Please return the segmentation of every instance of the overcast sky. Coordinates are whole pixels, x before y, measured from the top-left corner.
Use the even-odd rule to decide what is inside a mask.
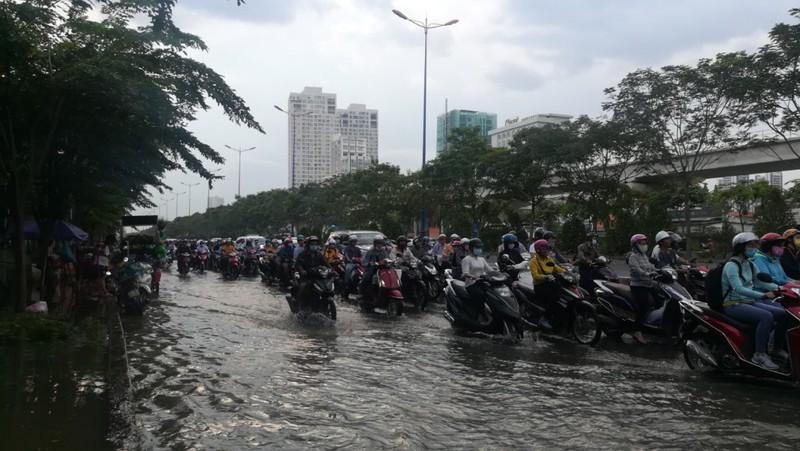
[[[408,170],[421,165],[423,30],[391,14],[394,7],[410,17],[442,22],[457,18],[459,24],[431,31],[429,38],[428,95],[428,155],[434,155],[436,116],[443,112],[446,97],[450,108],[474,109],[497,113],[500,125],[508,118],[539,113],[556,113],[600,115],[604,88],[615,85],[625,74],[642,67],[691,62],[718,52],[757,48],[767,42],[767,33],[775,22],[791,20],[787,11],[797,3],[787,0],[602,0],[545,1],[541,0],[291,0],[250,0],[240,8],[231,0],[180,0],[174,17],[181,28],[203,38],[210,50],[192,55],[219,72],[246,101],[266,132],[265,136],[229,123],[217,108],[201,114],[191,128],[199,138],[220,151],[227,159],[221,173],[226,179],[216,183],[212,193],[232,202],[237,186],[237,156],[223,145],[257,147],[243,156],[242,195],[287,185],[287,117],[273,108],[274,104],[286,106],[289,92],[298,92],[305,86],[318,86],[336,95],[339,107],[358,102],[379,110],[379,159]],[[192,190],[192,212],[205,210],[207,186],[203,183]],[[181,184],[202,181],[195,175],[172,173],[166,182],[184,192]],[[180,216],[187,213],[187,196],[181,196]],[[169,218],[175,215],[175,201],[170,203]]]

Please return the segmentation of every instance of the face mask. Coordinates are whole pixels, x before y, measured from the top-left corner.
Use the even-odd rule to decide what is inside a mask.
[[[780,257],[783,255],[784,249],[782,246],[773,246],[771,249],[771,251],[772,255],[776,257]]]
[[[745,257],[750,258],[752,258],[756,253],[756,249],[754,248],[746,248],[744,253]]]
[[[316,252],[320,250],[320,247],[317,245],[309,245],[309,249],[313,252]]]
[[[474,248],[472,251],[473,255],[476,256],[476,257],[481,255],[482,253],[482,248]]]
[[[513,248],[513,244],[511,243],[507,243],[506,242],[505,247],[507,250],[511,250]]]
[[[648,245],[644,244],[640,244],[639,246],[638,244],[638,248],[641,253],[646,253],[648,249]]]

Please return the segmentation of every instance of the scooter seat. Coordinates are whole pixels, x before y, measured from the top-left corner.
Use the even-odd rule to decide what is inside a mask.
[[[535,291],[533,288],[517,282],[514,283],[514,288],[515,288],[525,295],[526,297],[531,298],[535,296]]]
[[[720,312],[716,311],[712,309],[707,309],[705,312],[707,315],[719,320],[723,321],[735,327],[741,331],[747,333],[752,331],[756,328],[749,324],[741,322],[735,319]]]
[[[469,299],[470,297],[469,293],[467,292],[465,282],[457,280],[452,280],[451,284],[456,295],[461,298],[465,299]]]
[[[607,282],[603,284],[610,289],[616,294],[626,299],[632,299],[631,289],[629,285],[619,283],[611,282]]]

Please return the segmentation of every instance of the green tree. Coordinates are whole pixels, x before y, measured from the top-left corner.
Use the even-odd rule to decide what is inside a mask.
[[[756,206],[754,215],[755,219],[755,224],[754,228],[757,234],[760,235],[770,232],[776,232],[780,233],[794,225],[794,216],[791,211],[781,190],[774,187],[768,187],[761,199],[760,204]]]
[[[203,165],[203,161],[224,162],[221,156],[186,129],[198,110],[209,109],[209,100],[215,102],[233,122],[262,131],[243,101],[214,70],[186,56],[189,50],[205,50],[203,41],[178,29],[170,20],[174,1],[146,0],[133,1],[25,0],[0,3],[0,175],[9,181],[5,195],[10,202],[14,227],[15,255],[17,271],[17,309],[23,308],[27,297],[26,260],[22,231],[23,220],[32,216],[44,227],[53,219],[62,217],[67,208],[74,207],[91,222],[106,224],[133,205],[152,206],[146,195],[146,186],[166,189],[161,179],[168,170],[188,170],[208,179],[214,178]],[[99,21],[89,19],[89,12],[103,14]]]
[[[722,214],[726,216],[733,211],[739,219],[740,231],[745,231],[746,226],[745,221],[748,216],[752,216],[755,207],[760,204],[762,200],[770,190],[769,184],[765,181],[758,181],[752,183],[738,184],[728,187],[717,187],[712,195],[713,203],[720,208]]]

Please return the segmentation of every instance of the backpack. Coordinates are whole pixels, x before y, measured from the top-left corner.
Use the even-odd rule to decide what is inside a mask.
[[[722,288],[722,280],[724,267],[727,262],[732,262],[736,264],[739,276],[744,283],[741,264],[736,260],[730,259],[718,265],[707,274],[705,284],[705,288],[706,298],[709,305],[713,310],[723,312],[723,304],[733,287],[730,287],[724,294]],[[748,261],[751,267],[752,274],[756,273],[752,263]]]

